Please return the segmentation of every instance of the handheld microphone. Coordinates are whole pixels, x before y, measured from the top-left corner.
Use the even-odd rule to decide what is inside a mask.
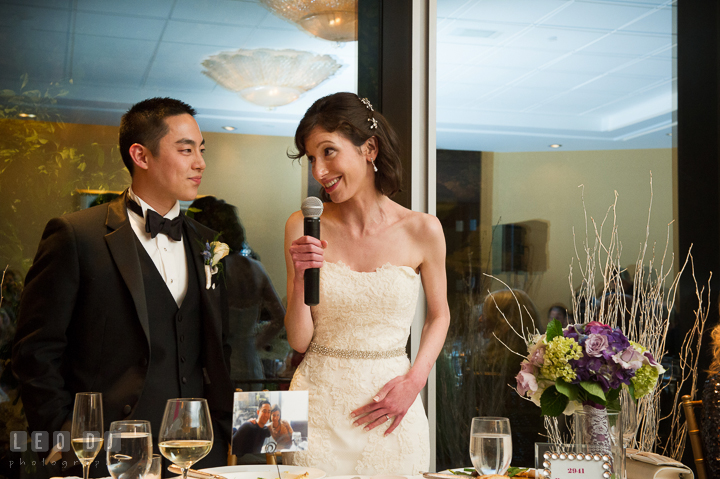
[[[320,216],[323,211],[323,203],[318,197],[307,197],[303,202],[301,208],[304,218],[304,235],[320,239]],[[305,271],[304,276],[304,304],[312,306],[319,304],[319,268],[310,268]]]

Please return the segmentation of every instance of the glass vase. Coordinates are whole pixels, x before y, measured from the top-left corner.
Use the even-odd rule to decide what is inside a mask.
[[[577,410],[573,414],[574,443],[586,445],[589,453],[603,455],[607,454],[612,456],[613,471],[617,479],[625,477],[625,454],[623,446],[623,432],[621,412],[615,410],[599,409],[589,405],[584,405],[582,410]]]

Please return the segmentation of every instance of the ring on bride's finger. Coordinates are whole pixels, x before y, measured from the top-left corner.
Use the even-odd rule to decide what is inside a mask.
[[[385,413],[386,421],[389,421],[390,419],[387,413],[386,415]]]

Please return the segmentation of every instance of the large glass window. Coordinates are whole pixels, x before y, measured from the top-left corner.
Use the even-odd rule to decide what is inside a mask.
[[[471,417],[493,415],[511,417],[515,466],[533,465],[534,442],[542,442],[543,424],[539,407],[520,398],[513,389],[522,358],[509,353],[496,337],[523,354],[525,345],[510,332],[498,309],[512,322],[518,320],[515,299],[505,300],[511,287],[543,333],[554,305],[567,312],[567,321],[573,321],[572,297],[581,280],[576,257],[572,283],[568,279],[576,244],[584,260],[585,211],[592,242],[592,220],[600,223],[617,196],[617,228],[623,247],[623,265],[631,279],[640,244],[645,240],[652,174],[653,198],[649,242],[662,250],[675,212],[673,113],[676,109],[674,1],[437,1],[437,213],[443,224],[448,246],[448,293],[453,320],[447,342],[438,362],[437,469],[469,464],[468,446]],[[674,251],[675,239],[671,231],[668,251]]]
[[[282,329],[282,300],[287,292],[283,249],[284,223],[307,193],[307,166],[287,158],[299,119],[316,99],[337,91],[357,91],[357,56],[356,23],[350,18],[316,17],[307,31],[257,0],[64,1],[0,1],[0,39],[4,48],[0,61],[0,266],[9,265],[4,285],[0,343],[3,360],[9,359],[20,291],[48,219],[83,208],[124,190],[131,183],[116,147],[120,117],[135,102],[152,97],[172,97],[187,102],[198,111],[196,118],[206,140],[206,168],[199,194],[213,196],[235,206],[244,231],[244,244],[233,253],[251,256],[261,262],[265,285],[273,286],[278,296],[230,306],[237,353],[245,356],[233,360],[235,386],[252,389],[287,387],[292,374],[289,348]],[[14,384],[9,369],[4,372],[0,406],[16,412]],[[332,36],[326,31],[350,19],[350,28],[342,36]],[[2,433],[0,443],[7,440],[8,434]]]

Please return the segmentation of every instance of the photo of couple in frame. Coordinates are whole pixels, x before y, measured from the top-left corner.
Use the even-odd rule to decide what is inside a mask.
[[[297,451],[307,450],[308,446],[307,434],[308,430],[308,391],[257,391],[255,392],[236,392],[234,396],[233,419],[232,453],[239,458],[247,454],[268,454],[276,452]]]

